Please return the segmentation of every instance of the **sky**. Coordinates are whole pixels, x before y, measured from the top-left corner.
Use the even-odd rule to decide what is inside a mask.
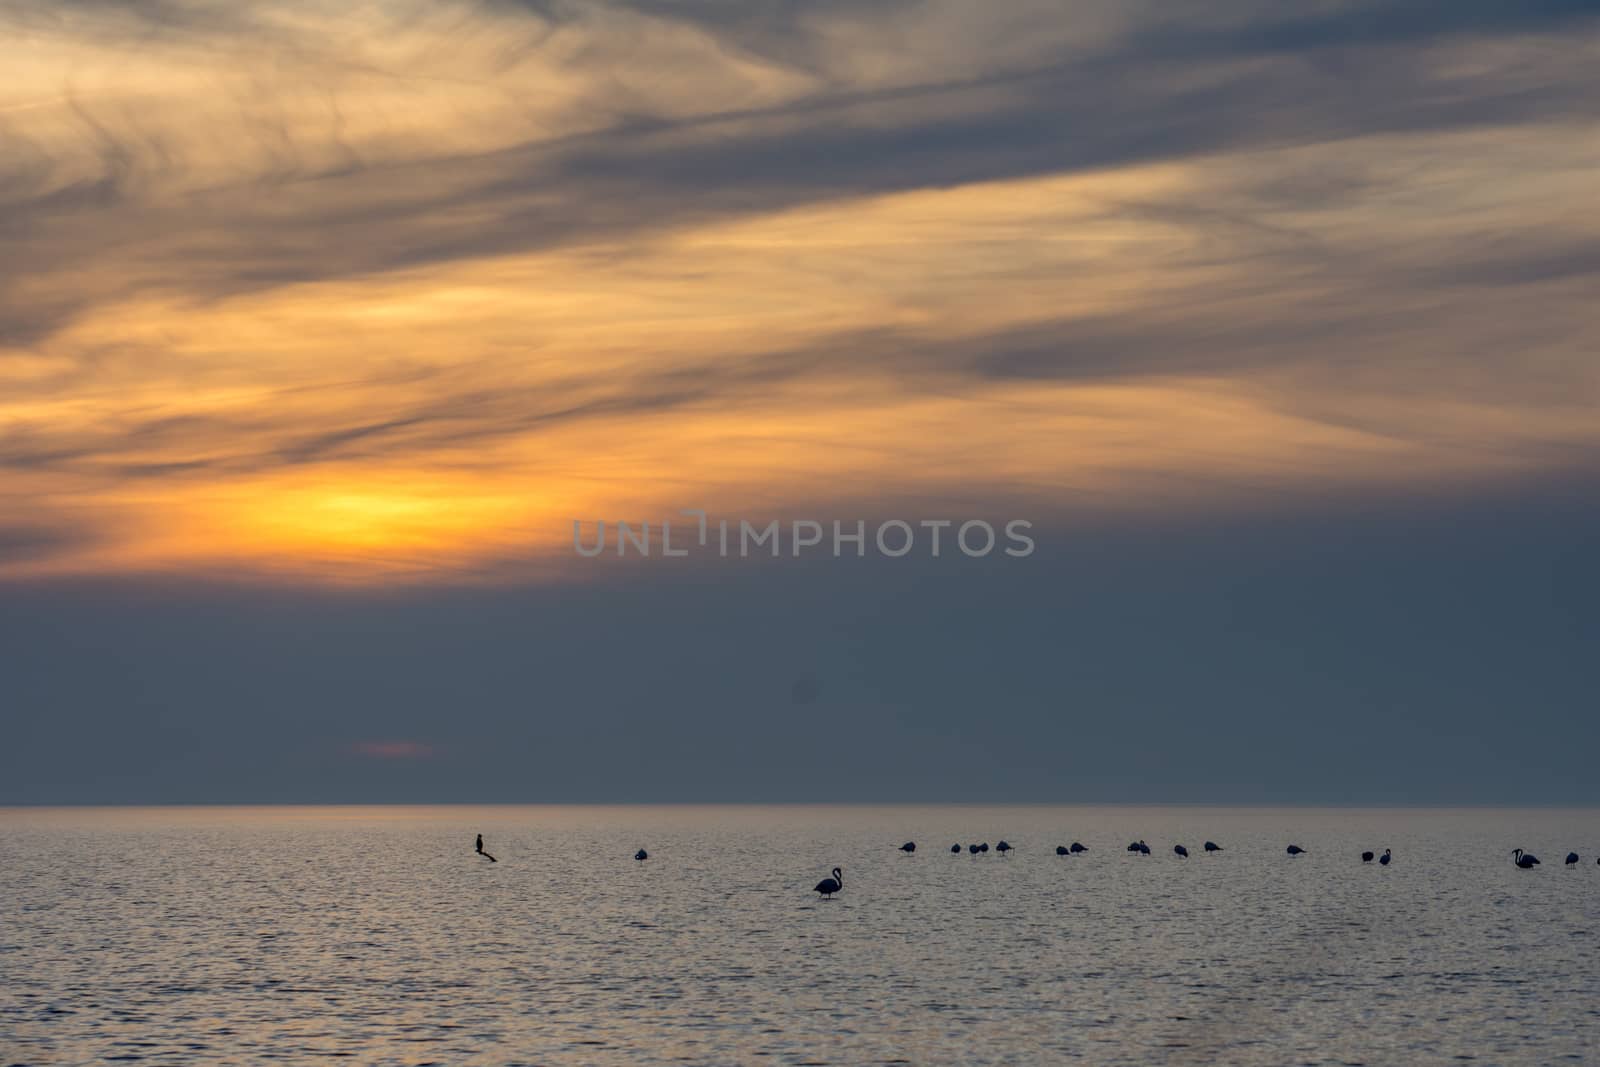
[[[1600,11],[1576,0],[1172,4],[868,1],[225,3],[178,0],[0,0],[0,803],[860,800],[1599,804],[1595,602],[1600,591],[1600,212]],[[686,508],[737,521],[865,525],[865,557],[820,546],[771,558],[579,556],[572,523],[695,526]],[[871,531],[891,520],[1028,521],[1028,555],[876,551]]]

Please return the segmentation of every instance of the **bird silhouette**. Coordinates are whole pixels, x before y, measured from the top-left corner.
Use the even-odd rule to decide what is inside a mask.
[[[1146,855],[1150,855],[1150,847],[1141,839],[1132,843],[1128,846],[1127,851],[1140,853]]]
[[[1374,858],[1374,853],[1370,851],[1363,851],[1361,854],[1361,858],[1364,863],[1371,862]]]
[[[899,847],[899,850],[909,854],[916,852],[916,847],[915,843],[911,841],[908,841]]]
[[[483,837],[480,832],[476,837],[475,852],[491,862],[497,862],[495,857],[484,849]]]
[[[986,853],[990,851],[990,847],[986,842],[979,845],[979,849],[980,853]]]
[[[1307,851],[1297,845],[1292,844],[1286,848],[1287,854],[1291,856],[1299,855]]]
[[[1057,846],[1055,850],[1056,855],[1061,856],[1068,856],[1071,854],[1069,849],[1065,846]]]
[[[961,845],[958,843],[952,845],[950,849],[950,853],[959,853],[961,850]]]
[[[832,871],[832,877],[826,878],[821,881],[814,887],[814,891],[820,894],[823,899],[831,899],[832,895],[841,891],[842,887],[842,869],[836,866]]]
[[[1530,869],[1540,864],[1538,858],[1530,853],[1526,853],[1519,848],[1514,850],[1512,854],[1515,866],[1521,869]]]
[[[1008,842],[1003,839],[996,845],[996,851],[1000,852],[1003,856],[1014,848]]]
[[[1391,851],[1386,848],[1379,859],[1380,865],[1387,866],[1391,861]]]
[[[645,849],[641,848],[634,855],[634,859],[637,861],[643,861],[648,859],[649,855]]]
[[[1570,866],[1574,866],[1579,862],[1580,856],[1575,852],[1570,852],[1566,858],[1566,865]]]
[[[1204,849],[1207,853],[1211,853],[1224,850],[1223,847],[1209,840],[1204,843]]]
[[[977,844],[969,844],[968,849],[970,854],[974,856],[978,855],[980,851],[980,846]]]
[[[1174,845],[1174,853],[1183,858],[1187,859],[1189,855],[1188,851],[1184,845]]]
[[[1070,847],[1069,851],[1073,854],[1077,854],[1082,852],[1087,851],[1087,847],[1075,841]]]

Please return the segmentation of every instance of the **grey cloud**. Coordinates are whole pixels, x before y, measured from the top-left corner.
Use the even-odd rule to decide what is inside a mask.
[[[1180,57],[1223,54],[1302,53],[1353,47],[1413,46],[1456,37],[1560,32],[1591,27],[1600,14],[1588,0],[1535,0],[1511,5],[1490,0],[1420,0],[1402,5],[1362,0],[1338,5],[1290,5],[1270,4],[1195,9],[1194,17],[1135,32],[1131,47],[1138,52]]]
[[[1426,271],[1426,276],[1442,284],[1460,284],[1478,286],[1519,286],[1586,278],[1600,274],[1600,240],[1547,234],[1542,238],[1525,236],[1502,238],[1471,249],[1457,259]]]
[[[93,543],[97,538],[92,532],[79,526],[34,522],[18,523],[0,520],[0,567],[10,564],[38,561],[79,549]]]

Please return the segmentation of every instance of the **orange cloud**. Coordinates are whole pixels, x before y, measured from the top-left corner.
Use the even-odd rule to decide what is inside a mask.
[[[1600,371],[1589,351],[1600,313],[1587,295],[1600,241],[1588,204],[1599,148],[1560,103],[1582,77],[1584,45],[1511,37],[1495,46],[1446,33],[1416,61],[1371,76],[1438,79],[1449,93],[1501,101],[1496,124],[1418,112],[1404,131],[1323,111],[1309,91],[1292,138],[1237,134],[1253,95],[1230,96],[1227,115],[1185,114],[1169,153],[1129,151],[1125,137],[1191,105],[1192,86],[1306,77],[1300,66],[1218,51],[1171,71],[1133,55],[1115,123],[1072,111],[1072,135],[1021,143],[1073,103],[1051,64],[1132,46],[1121,16],[1062,20],[1040,5],[1025,34],[943,7],[916,21],[918,56],[879,15],[819,12],[794,29],[815,46],[805,62],[713,24],[581,3],[555,22],[482,4],[417,13],[388,3],[341,15],[287,0],[123,44],[119,16],[21,19],[28,45],[1,45],[0,129],[16,147],[0,165],[22,270],[0,268],[0,503],[28,524],[0,543],[0,576],[195,570],[361,582],[460,580],[506,558],[560,575],[572,519],[652,518],[689,506],[757,516],[893,509],[906,500],[957,500],[1032,509],[1158,510],[1221,505],[1255,494],[1498,480],[1589,460],[1600,441]],[[1520,116],[1509,109],[1539,77],[1550,113]]]

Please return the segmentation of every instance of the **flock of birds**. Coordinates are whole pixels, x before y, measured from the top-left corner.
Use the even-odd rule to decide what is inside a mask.
[[[834,867],[830,876],[819,882],[813,889],[823,899],[830,899],[842,890],[842,868]],[[1530,869],[1540,864],[1538,858],[1519,848],[1512,852],[1514,865],[1521,869]],[[1386,867],[1392,862],[1392,850],[1386,847],[1380,856],[1369,850],[1359,854],[1363,864],[1375,861]],[[1058,845],[1055,849],[1056,856],[1071,856],[1088,851],[1087,846],[1075,841],[1070,846]],[[1141,839],[1127,844],[1126,851],[1150,856],[1152,849]],[[968,853],[974,856],[987,853],[991,847],[986,843],[966,845]],[[1308,850],[1297,844],[1289,844],[1285,853],[1291,857],[1308,854]],[[1208,839],[1202,846],[1207,854],[1225,851],[1224,847]],[[1005,855],[1014,850],[1014,846],[1002,839],[995,847],[995,851]],[[1186,845],[1177,844],[1173,846],[1173,853],[1184,860],[1190,857]],[[915,841],[906,841],[898,850],[909,854],[917,851]],[[1571,868],[1579,863],[1580,857],[1575,851],[1566,856],[1566,865]],[[960,854],[964,847],[958,843],[952,845],[949,851],[953,854]],[[635,859],[646,858],[642,848]]]
[[[1519,848],[1512,852],[1514,865],[1522,869],[1529,869],[1540,864],[1539,858]],[[1569,852],[1565,860],[1565,866],[1574,868],[1580,861],[1580,855],[1575,852]],[[1596,864],[1600,864],[1600,858],[1597,858]]]
[[[823,899],[830,899],[842,890],[842,868],[834,866],[830,876],[820,881],[813,889]],[[1525,871],[1541,864],[1539,858],[1518,847],[1512,853],[1513,865]],[[1373,851],[1363,851],[1359,857],[1364,864],[1376,861],[1385,868],[1392,862],[1392,851],[1387,847],[1376,858]],[[1056,856],[1072,856],[1088,851],[1088,847],[1075,840],[1070,846],[1058,845],[1055,849]],[[1152,850],[1142,838],[1127,845],[1126,852],[1150,855]],[[966,845],[966,851],[974,857],[990,851],[989,843]],[[484,850],[482,834],[478,834],[476,845],[476,853],[494,863],[495,858]],[[1003,857],[1015,849],[1003,838],[993,847]],[[1296,844],[1289,844],[1285,853],[1291,857],[1308,854],[1308,850]],[[1207,839],[1202,848],[1208,854],[1224,851],[1224,847]],[[1179,858],[1188,859],[1190,854],[1186,846],[1177,843],[1172,850]],[[1566,867],[1574,867],[1581,861],[1578,853],[1570,851],[1565,860]],[[908,854],[917,852],[917,844],[908,840],[897,849]],[[649,853],[641,847],[632,858],[641,862],[649,859]],[[960,854],[964,847],[957,843],[950,846],[949,853]]]

